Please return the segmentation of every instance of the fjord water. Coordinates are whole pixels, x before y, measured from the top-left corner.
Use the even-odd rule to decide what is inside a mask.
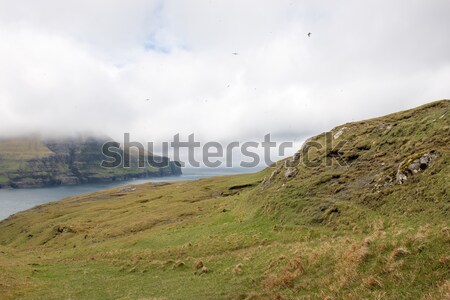
[[[254,172],[258,169],[227,168],[219,169],[208,169],[204,168],[194,169],[183,169],[183,175],[177,176],[149,178],[110,183],[88,184],[69,186],[46,187],[29,189],[0,189],[0,221],[11,215],[20,211],[26,210],[38,205],[59,200],[64,198],[93,192],[131,184],[140,184],[148,182],[167,182],[185,180],[193,180],[215,176]]]

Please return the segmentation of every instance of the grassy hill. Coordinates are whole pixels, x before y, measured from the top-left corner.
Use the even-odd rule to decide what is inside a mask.
[[[133,158],[131,168],[100,168],[101,161],[105,158],[101,151],[103,144],[111,139],[95,137],[82,137],[45,139],[38,136],[26,136],[17,138],[0,139],[0,188],[5,187],[22,188],[43,186],[76,184],[90,182],[99,182],[121,180],[125,180],[130,178],[179,174],[181,169],[174,165],[164,168],[159,168],[148,166],[144,168],[137,168],[137,156],[134,152],[130,154]]]
[[[0,295],[5,299],[332,299],[450,299],[450,275],[449,118],[448,114],[450,101],[444,100],[407,111],[365,121],[346,124],[312,138],[298,154],[256,174],[216,177],[191,182],[155,183],[124,187],[72,198],[36,207],[0,222]],[[326,144],[327,136],[333,143],[346,142],[340,150],[317,146]]]

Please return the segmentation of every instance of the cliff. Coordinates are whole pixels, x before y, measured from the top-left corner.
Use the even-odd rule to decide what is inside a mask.
[[[30,137],[12,138],[0,140],[0,188],[22,188],[89,183],[119,181],[136,178],[177,175],[181,174],[181,170],[174,162],[170,162],[168,167],[159,168],[146,165],[145,168],[137,168],[138,155],[131,155],[131,168],[104,168],[100,165],[102,161],[107,159],[102,152],[102,145],[111,139],[94,137],[86,137],[46,139],[35,136]],[[123,155],[124,151],[120,150],[119,154]]]

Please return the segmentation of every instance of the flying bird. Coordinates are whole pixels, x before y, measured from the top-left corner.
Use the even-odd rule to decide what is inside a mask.
[[[239,54],[236,52],[231,53],[236,56],[237,55]]]
[[[310,32],[308,32],[307,36],[308,34],[308,37],[310,37],[312,33]]]

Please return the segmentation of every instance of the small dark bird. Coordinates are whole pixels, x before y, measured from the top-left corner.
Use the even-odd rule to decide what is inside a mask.
[[[234,55],[238,55],[238,53],[236,52],[231,53]]]
[[[308,37],[310,37],[312,33],[310,32],[306,35],[308,35]]]
[[[146,99],[146,101],[150,101],[150,99]]]
[[[230,86],[230,84],[228,84],[227,87],[228,89]]]

